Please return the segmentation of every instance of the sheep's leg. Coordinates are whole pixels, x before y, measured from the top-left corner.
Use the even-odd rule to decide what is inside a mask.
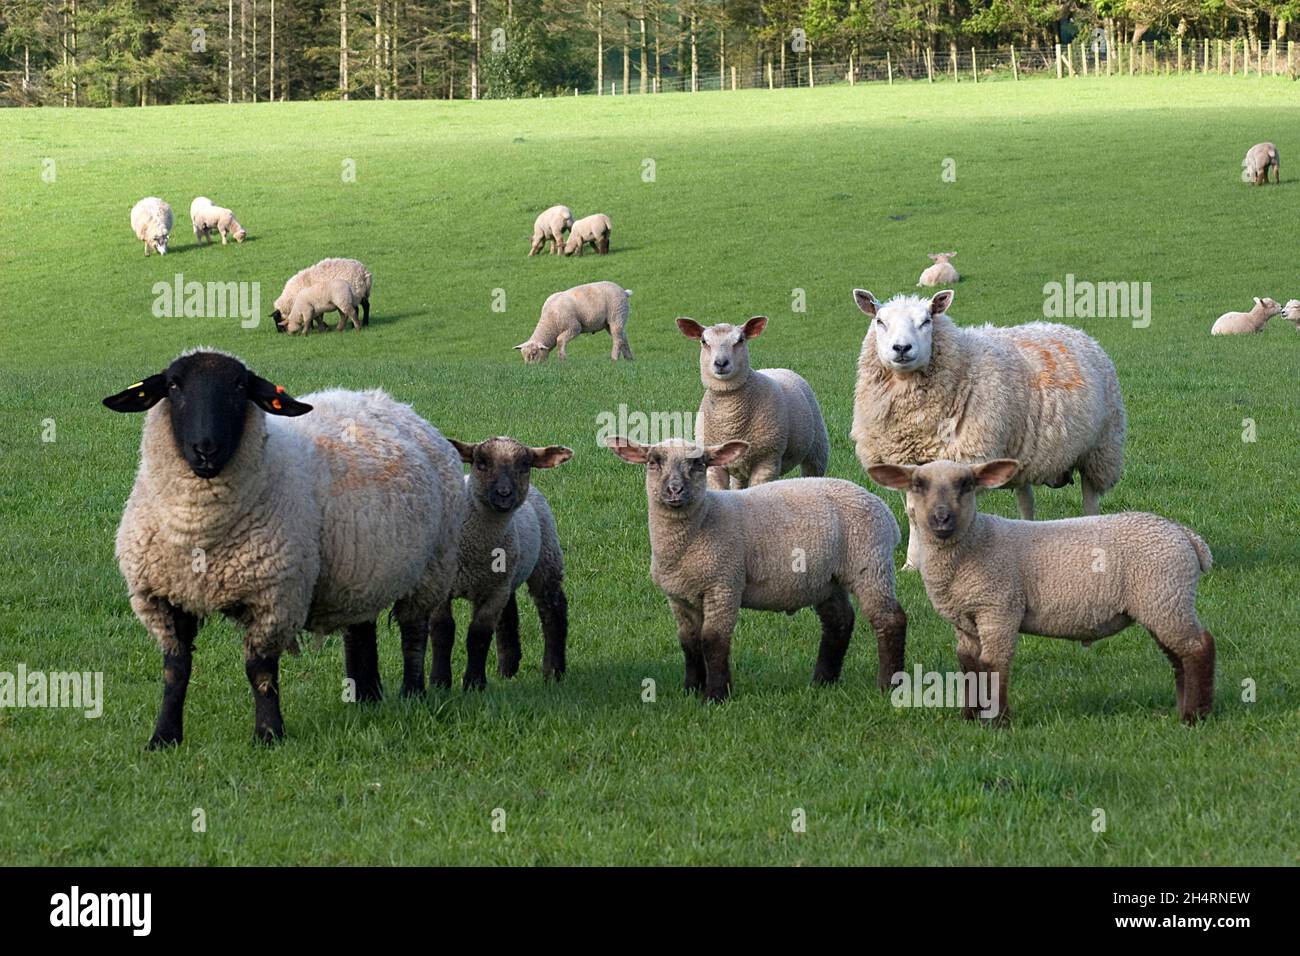
[[[570,329],[566,329],[557,335],[557,343],[555,351],[557,357],[561,360],[567,359],[566,347],[569,341],[576,337],[579,333]]]
[[[455,622],[450,599],[448,599],[440,609],[435,611],[430,621],[430,634],[432,646],[430,687],[450,688],[452,680],[451,659],[455,633]]]
[[[703,692],[706,682],[706,666],[701,635],[702,614],[699,610],[677,600],[670,599],[670,606],[677,623],[678,638],[685,658],[685,673],[684,688],[687,693]]]
[[[1100,493],[1090,480],[1086,472],[1081,471],[1081,481],[1083,505],[1083,511],[1085,515],[1098,515],[1100,511],[1099,503]]]
[[[878,654],[878,668],[877,687],[882,691],[888,691],[893,685],[893,676],[905,670],[904,657],[906,640],[907,616],[899,602],[889,593],[881,595],[869,594],[858,594],[860,605],[868,615],[877,638]]]
[[[254,655],[246,658],[245,670],[253,694],[255,706],[255,726],[254,737],[256,742],[271,743],[284,737],[284,730],[279,701],[278,679],[279,675],[279,653],[270,656]]]
[[[512,678],[518,673],[521,657],[521,650],[519,630],[519,618],[516,594],[512,592],[503,610],[495,632],[495,637],[498,665],[498,674],[503,677]]]
[[[222,244],[224,246],[228,245],[227,237],[227,233],[225,229],[221,228],[219,230],[221,238]]]
[[[369,326],[370,311],[370,304],[368,296],[359,300],[363,310],[362,326]]]
[[[174,649],[163,651],[163,698],[153,734],[148,743],[148,749],[156,749],[181,743],[183,738],[183,713],[186,694],[191,673],[193,644],[196,637],[199,623],[198,618],[173,606],[167,605],[171,613]]]
[[[338,315],[338,321],[334,331],[339,332],[344,331],[346,325],[347,317],[346,311],[341,308],[337,309]]]
[[[530,246],[530,251],[527,257],[531,257],[537,254],[541,248],[545,243],[545,239],[539,242],[537,239],[532,239]]]
[[[744,487],[752,487],[779,479],[781,474],[781,466],[780,457],[757,462],[751,468]]]
[[[729,592],[715,592],[705,595],[701,633],[706,672],[705,689],[705,700],[711,702],[721,702],[729,696],[731,685],[731,676],[729,662],[730,643],[738,612],[738,603]]]
[[[409,612],[405,614],[395,609],[400,629],[403,660],[403,678],[402,695],[406,697],[421,696],[425,690],[424,672],[429,633],[429,621],[426,615],[409,616]]]
[[[528,582],[529,591],[538,612],[543,634],[543,654],[542,669],[544,680],[561,680],[566,668],[568,621],[567,599],[559,580],[535,580],[531,577]]]
[[[1175,676],[1177,709],[1181,715],[1185,713],[1185,671],[1182,659],[1175,651],[1161,643],[1157,637],[1158,645],[1169,661],[1174,670]],[[1153,632],[1152,637],[1157,638]]]
[[[480,690],[486,688],[486,659],[489,646],[500,615],[501,605],[494,603],[490,605],[475,606],[468,630],[466,643],[467,651],[467,662],[462,684],[463,690]]]
[[[846,591],[837,585],[830,598],[816,606],[815,610],[822,624],[822,638],[812,680],[815,686],[837,682],[841,673],[843,661],[851,639],[854,623],[854,612]]]
[[[908,519],[908,542],[905,563],[900,570],[907,571],[918,571],[921,558],[920,541],[919,534],[910,514],[906,515]]]
[[[361,702],[377,701],[383,695],[378,666],[376,622],[371,621],[347,626],[344,633],[345,676],[352,682],[356,701]]]
[[[979,661],[981,671],[988,674],[990,693],[993,693],[992,681],[996,680],[996,712],[988,719],[990,724],[1000,726],[1009,725],[1011,718],[1009,703],[1009,674],[1010,666],[1018,641],[1019,621],[999,615],[977,619],[977,637],[980,646]]]
[[[957,656],[964,680],[962,686],[963,697],[962,706],[962,718],[974,721],[979,715],[979,709],[977,687],[969,687],[967,680],[977,680],[982,669],[980,663],[980,643],[974,634],[958,627],[956,631],[957,639]]]
[[[1180,718],[1191,725],[1211,713],[1213,701],[1216,649],[1212,634],[1193,623],[1175,632],[1178,636],[1171,636],[1168,630],[1163,633],[1152,632],[1161,648],[1174,667]]]
[[[1035,506],[1032,486],[1027,483],[1017,487],[1015,490],[1018,508],[1021,518],[1025,520],[1032,520],[1034,516]]]

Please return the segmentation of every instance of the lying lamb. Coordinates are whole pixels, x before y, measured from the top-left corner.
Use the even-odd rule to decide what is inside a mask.
[[[544,679],[560,680],[566,668],[567,601],[563,588],[563,558],[554,517],[543,493],[530,485],[531,468],[553,468],[571,458],[572,450],[562,446],[531,448],[507,437],[497,437],[473,445],[449,439],[471,471],[464,477],[467,507],[460,547],[459,570],[452,596],[466,599],[474,605],[467,637],[467,665],[463,683],[465,689],[486,687],[486,654],[495,629],[499,675],[511,678],[517,673],[521,655],[516,591],[525,581],[540,618],[544,645],[542,669]],[[431,685],[450,687],[455,624],[450,601],[435,611],[431,624],[432,645]]]
[[[381,692],[376,643],[376,618],[389,606],[402,634],[405,694],[422,693],[429,614],[445,603],[456,576],[458,540],[465,507],[461,467],[454,449],[428,422],[381,391],[326,391],[296,399],[228,354],[205,350],[184,353],[164,370],[103,401],[117,412],[145,412],[140,466],[117,533],[116,554],[134,612],[163,650],[164,694],[151,748],[179,743],[194,640],[204,616],[222,613],[243,626],[245,667],[256,705],[255,738],[266,742],[283,736],[278,687],[280,654],[296,649],[298,633],[306,629],[322,635],[343,629],[346,673],[358,700],[377,700]]]
[[[598,254],[607,254],[609,250],[609,241],[612,227],[609,217],[603,214],[594,214],[572,223],[568,239],[564,247],[564,255],[569,256],[576,253],[581,257],[586,244],[590,243]]]
[[[572,228],[574,224],[572,213],[568,206],[557,205],[549,208],[540,214],[535,221],[531,242],[529,257],[536,255],[549,241],[551,254],[559,254],[565,242],[564,233]]]
[[[748,451],[728,465],[709,470],[710,488],[742,488],[774,480],[798,466],[803,477],[825,475],[829,458],[829,438],[817,398],[806,380],[789,369],[751,369],[747,342],[763,332],[768,318],[756,315],[740,327],[722,323],[705,328],[690,318],[677,318],[677,324],[685,336],[700,341],[700,376],[706,390],[696,419],[696,440],[706,446],[744,439]]]
[[[1291,298],[1281,310],[1282,318],[1295,324],[1297,332],[1300,332],[1300,300]]]
[[[133,232],[144,245],[144,252],[147,257],[152,250],[164,256],[168,247],[169,235],[173,225],[173,214],[169,204],[157,197],[146,197],[135,204],[131,211],[130,221]]]
[[[956,270],[950,263],[950,259],[955,256],[956,252],[930,254],[929,257],[935,264],[925,269],[921,274],[917,286],[922,287],[946,286],[956,284],[960,278]]]
[[[1006,328],[961,328],[945,315],[954,293],[945,289],[929,299],[900,295],[881,305],[869,291],[854,290],[857,306],[873,320],[859,356],[852,435],[862,467],[888,462],[918,464],[934,460],[981,461],[1015,456],[1023,463],[1014,481],[1021,517],[1033,518],[1033,484],[1061,487],[1071,482],[1075,469],[1081,474],[1084,513],[1098,514],[1100,495],[1115,485],[1122,469],[1126,414],[1114,365],[1098,343],[1083,332],[1065,325],[1037,322]],[[907,568],[916,568],[916,554],[909,537]]]
[[[1251,147],[1242,162],[1247,180],[1253,184],[1258,185],[1267,184],[1269,180],[1269,170],[1273,171],[1275,183],[1280,185],[1280,167],[1279,158],[1276,146],[1270,142],[1264,142]]]
[[[963,672],[997,675],[997,720],[1009,720],[1008,697],[1009,670],[1020,633],[1080,640],[1086,644],[1111,635],[1137,621],[1150,632],[1174,667],[1179,715],[1190,724],[1210,713],[1213,702],[1215,642],[1198,620],[1194,603],[1199,576],[1211,567],[1211,553],[1203,540],[1190,529],[1157,515],[1134,512],[1033,523],[977,512],[976,489],[999,487],[1012,480],[1020,464],[1004,458],[975,466],[940,460],[917,467],[889,464],[874,465],[867,470],[877,483],[906,492],[909,512],[921,530],[920,568],[929,600],[956,629],[958,658]],[[967,685],[964,715],[973,719],[976,704]]]
[[[333,279],[308,286],[300,291],[294,301],[289,317],[284,326],[284,331],[291,334],[300,330],[305,335],[309,333],[314,322],[323,330],[327,329],[322,315],[335,310],[340,314],[335,331],[343,331],[348,320],[358,332],[362,327],[358,317],[357,302],[351,286],[344,279]]]
[[[1261,332],[1270,318],[1282,312],[1282,308],[1274,299],[1255,297],[1252,309],[1248,312],[1237,311],[1224,313],[1214,323],[1211,330],[1211,335],[1239,334]]]
[[[206,197],[195,197],[189,209],[196,240],[201,244],[204,238],[211,244],[211,234],[214,229],[220,233],[223,245],[227,245],[227,236],[233,237],[237,243],[242,243],[246,237],[246,231],[236,219],[231,209],[216,206]]]
[[[746,453],[742,440],[705,448],[676,439],[645,447],[620,437],[606,442],[626,462],[645,464],[652,579],[669,600],[685,659],[686,691],[702,690],[710,702],[726,699],[731,687],[729,660],[731,638],[740,608],[791,612],[813,606],[822,623],[822,640],[813,676],[814,684],[836,682],[853,632],[854,612],[848,596],[851,591],[876,630],[879,658],[877,685],[888,690],[893,674],[902,671],[907,618],[895,595],[892,553],[899,541],[898,523],[881,500],[852,482],[824,477],[778,481],[738,491],[708,490],[706,469],[726,466]]]
[[[566,344],[581,334],[593,334],[607,329],[613,340],[611,360],[633,359],[625,329],[628,313],[628,298],[633,292],[613,282],[603,281],[578,286],[550,295],[543,305],[538,323],[529,339],[513,348],[521,351],[525,362],[531,365],[545,361],[553,348],[561,360],[566,359]]]
[[[287,281],[281,293],[275,301],[272,316],[278,331],[283,332],[286,319],[299,292],[308,286],[335,279],[342,279],[350,285],[353,295],[363,310],[362,325],[369,325],[370,297],[373,276],[359,260],[344,258],[327,258],[299,271]]]

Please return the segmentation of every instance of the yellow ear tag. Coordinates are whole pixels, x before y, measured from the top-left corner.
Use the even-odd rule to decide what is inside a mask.
[[[130,389],[140,388],[144,384],[141,380],[140,382],[135,383],[128,387]]]

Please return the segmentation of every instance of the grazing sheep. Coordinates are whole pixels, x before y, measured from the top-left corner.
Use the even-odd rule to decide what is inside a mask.
[[[1295,324],[1297,332],[1300,332],[1300,299],[1291,299],[1283,307],[1280,314],[1282,318]]]
[[[537,253],[549,242],[551,254],[559,254],[565,242],[564,233],[572,228],[574,224],[572,213],[569,207],[562,205],[557,205],[549,208],[539,215],[535,221],[531,242],[529,258]]]
[[[327,634],[343,628],[346,674],[358,700],[377,700],[381,693],[376,644],[376,618],[389,605],[401,631],[405,694],[422,693],[430,612],[444,604],[455,579],[459,535],[465,507],[460,464],[455,450],[428,422],[381,391],[324,391],[295,400],[283,388],[254,374],[238,359],[218,351],[186,351],[167,368],[103,401],[114,412],[149,412],[144,423],[140,466],[117,533],[116,554],[133,610],[163,651],[164,696],[150,747],[179,743],[194,639],[204,616],[221,613],[242,624],[246,672],[255,700],[255,739],[270,741],[283,735],[278,686],[279,655],[296,649],[299,631]]]
[[[895,597],[892,553],[899,540],[898,524],[882,500],[849,481],[825,478],[777,481],[738,491],[708,490],[705,470],[725,466],[746,453],[742,440],[705,448],[676,439],[645,447],[620,437],[606,442],[626,462],[645,464],[652,579],[669,600],[685,659],[685,690],[703,690],[706,700],[722,701],[730,692],[729,644],[740,608],[791,612],[813,606],[822,624],[822,639],[812,681],[820,685],[838,680],[855,621],[850,591],[872,623],[878,641],[878,687],[888,690],[893,674],[902,671],[907,618]]]
[[[1197,581],[1213,562],[1206,543],[1190,529],[1157,515],[1135,512],[1033,523],[978,513],[975,490],[998,487],[1012,479],[1020,463],[1002,458],[978,466],[940,460],[920,466],[874,465],[867,470],[879,484],[904,491],[921,536],[921,572],[929,600],[956,629],[958,656],[963,673],[997,675],[997,720],[1008,720],[1008,673],[1020,633],[1080,640],[1087,645],[1138,622],[1151,633],[1174,667],[1180,717],[1190,723],[1211,713],[1216,649],[1213,637],[1198,621],[1195,605]],[[968,682],[964,716],[976,716]]]
[[[339,318],[335,331],[343,331],[346,321],[351,321],[353,328],[359,331],[362,327],[358,318],[357,303],[351,286],[344,279],[334,279],[304,287],[296,297],[284,330],[291,334],[301,330],[304,335],[308,334],[314,321],[325,330],[323,315],[332,311],[338,311]]]
[[[955,268],[951,265],[949,260],[956,255],[956,252],[930,254],[929,257],[935,264],[925,269],[921,274],[917,286],[922,287],[944,286],[956,284],[960,278]]]
[[[169,204],[157,197],[146,197],[135,204],[132,209],[130,219],[133,232],[144,245],[144,252],[147,257],[153,249],[163,256],[167,252],[169,237],[173,224],[173,213]]]
[[[522,351],[524,362],[531,364],[545,362],[553,348],[561,360],[566,359],[566,344],[581,334],[593,334],[607,329],[613,340],[611,360],[633,359],[625,329],[628,313],[628,298],[633,292],[613,282],[603,281],[578,286],[553,294],[546,299],[537,325],[529,339],[513,348]]]
[[[246,231],[236,219],[231,209],[216,206],[206,197],[196,197],[190,206],[190,214],[196,239],[201,244],[204,238],[211,244],[211,233],[214,229],[220,233],[223,245],[227,245],[227,236],[233,237],[237,243],[242,243],[246,236]]]
[[[287,281],[281,293],[274,302],[274,310],[271,316],[275,323],[278,331],[283,332],[286,319],[299,292],[307,286],[334,279],[343,279],[351,286],[354,298],[360,305],[363,311],[362,325],[369,325],[370,301],[369,297],[372,285],[372,275],[360,261],[354,259],[338,258],[327,258],[298,272]]]
[[[1270,142],[1263,142],[1255,145],[1248,150],[1242,164],[1245,169],[1247,179],[1253,184],[1258,185],[1267,184],[1269,180],[1269,169],[1273,171],[1275,184],[1280,184],[1280,166],[1278,152],[1276,146]]]
[[[1224,313],[1214,323],[1211,330],[1211,335],[1239,334],[1261,332],[1271,317],[1282,312],[1282,307],[1274,299],[1255,297],[1252,309],[1248,312],[1237,311]]]
[[[873,320],[859,356],[852,435],[863,468],[885,462],[920,464],[934,460],[981,461],[1014,456],[1023,463],[1013,482],[1022,518],[1033,518],[1033,484],[1061,487],[1071,482],[1075,469],[1081,474],[1084,513],[1098,514],[1100,496],[1116,484],[1122,470],[1126,415],[1114,365],[1098,343],[1080,330],[1057,324],[1037,322],[1006,328],[959,328],[945,314],[954,294],[946,289],[928,299],[900,295],[881,305],[868,290],[854,290],[857,306]],[[916,555],[910,534],[906,568],[916,568]]]
[[[743,439],[749,448],[729,465],[710,470],[708,483],[710,488],[742,488],[778,479],[797,466],[804,477],[825,475],[829,458],[829,438],[817,398],[806,380],[789,369],[751,369],[747,342],[762,333],[769,319],[757,315],[740,327],[722,323],[705,328],[690,318],[677,318],[677,325],[686,337],[700,340],[700,376],[706,390],[696,419],[696,441],[708,446]]]
[[[509,437],[497,437],[473,445],[449,439],[464,462],[472,466],[464,481],[467,506],[460,547],[459,570],[451,597],[467,598],[474,606],[467,638],[467,668],[462,682],[465,689],[486,687],[486,653],[495,629],[499,675],[511,678],[517,673],[521,655],[516,591],[525,581],[540,618],[544,644],[542,670],[544,679],[560,680],[566,668],[567,601],[563,588],[563,558],[554,517],[543,493],[529,483],[532,468],[552,468],[570,459],[573,451],[563,446],[530,448]],[[431,624],[432,645],[431,685],[450,687],[455,624],[450,599],[435,611]]]
[[[603,214],[594,214],[572,223],[568,239],[564,247],[564,255],[569,256],[575,253],[581,256],[587,243],[591,244],[598,254],[607,254],[609,250],[609,242],[612,225],[609,217]]]

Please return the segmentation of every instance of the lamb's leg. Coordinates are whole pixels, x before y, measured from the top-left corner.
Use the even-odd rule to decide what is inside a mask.
[[[903,571],[915,571],[919,569],[921,551],[919,534],[910,514],[908,514],[908,542],[905,562],[901,569]]]
[[[967,687],[966,680],[971,679],[978,681],[981,670],[979,641],[973,633],[956,628],[958,662],[963,675],[963,698],[962,715],[964,719],[975,720],[979,715],[979,707],[977,698],[977,688],[973,689]],[[974,689],[976,693],[967,693]]]
[[[781,477],[781,464],[780,457],[758,461],[751,467],[745,487],[752,487],[777,480]]]
[[[370,308],[370,302],[368,296],[360,300],[363,312],[362,326],[369,326]]]
[[[495,632],[495,637],[498,666],[498,674],[503,677],[512,678],[518,673],[521,657],[521,650],[519,630],[519,618],[516,594],[512,592],[503,610]]]
[[[1100,511],[1099,505],[1100,493],[1090,480],[1085,472],[1081,472],[1081,482],[1083,502],[1083,511],[1085,515],[1098,515]]]
[[[383,696],[378,666],[376,623],[371,621],[347,626],[344,633],[345,676],[352,681],[357,702],[377,701]]]
[[[1032,520],[1034,516],[1034,499],[1032,486],[1028,484],[1024,484],[1015,488],[1018,508],[1021,518],[1025,520]]]
[[[255,725],[254,738],[256,742],[271,743],[284,737],[284,730],[279,701],[278,677],[279,669],[279,653],[268,656],[257,654],[246,657],[246,673],[255,701]]]
[[[996,679],[996,692],[997,698],[996,713],[988,719],[990,724],[1000,726],[1009,725],[1011,718],[1009,703],[1009,670],[1019,637],[1019,621],[1000,613],[996,613],[977,618],[977,639],[980,646],[979,669],[987,673],[990,682]]]
[[[347,319],[349,320],[354,330],[358,331],[362,328],[357,309],[354,305],[346,314]]]
[[[498,622],[502,605],[495,602],[491,604],[475,606],[469,627],[466,641],[467,653],[467,662],[462,684],[464,690],[480,690],[486,688],[486,660],[488,649]]]
[[[566,667],[568,622],[567,598],[559,580],[529,578],[528,583],[529,591],[539,615],[543,636],[543,655],[542,670],[544,680],[559,680],[563,677]]]
[[[342,332],[345,328],[347,319],[347,315],[344,309],[341,308],[337,309],[338,315],[338,321],[335,330],[337,332]]]
[[[399,624],[403,659],[403,678],[402,695],[406,697],[421,696],[425,690],[424,672],[429,633],[429,621],[427,615],[413,614],[403,607],[395,607],[394,612]]]
[[[721,702],[729,696],[731,685],[731,676],[729,664],[730,640],[736,621],[738,610],[738,597],[727,591],[705,593],[701,634],[706,671],[705,690],[705,700],[711,702]]]
[[[835,584],[835,590],[827,600],[816,606],[815,610],[822,624],[822,638],[812,680],[817,685],[833,683],[839,680],[844,658],[851,640],[854,623],[854,612],[846,591]]]
[[[576,337],[578,333],[566,328],[557,337],[557,343],[555,351],[557,357],[561,360],[567,359],[566,347],[569,341]]]
[[[1180,717],[1185,722],[1191,724],[1210,714],[1213,702],[1216,649],[1213,636],[1194,621],[1167,628],[1160,633],[1151,631],[1174,668]]]
[[[191,673],[193,644],[196,637],[199,623],[198,618],[173,606],[168,605],[172,619],[174,647],[172,651],[163,651],[163,698],[153,734],[148,743],[148,749],[156,749],[181,743],[183,736],[183,713],[186,694]]]
[[[430,682],[430,687],[450,688],[452,680],[451,660],[455,634],[455,622],[450,599],[440,608],[436,610],[431,617],[430,630],[432,648]]]
[[[905,670],[904,656],[906,640],[907,616],[899,602],[888,592],[880,594],[858,593],[859,604],[869,617],[877,638],[878,654],[878,668],[877,687],[882,691],[888,691],[893,685],[893,676]]]
[[[227,236],[227,231],[223,228],[219,228],[222,244],[224,246],[228,245]]]
[[[670,606],[677,623],[678,638],[685,658],[685,673],[684,688],[687,693],[703,692],[706,681],[706,667],[701,633],[702,615],[699,610],[677,600],[669,599]]]

